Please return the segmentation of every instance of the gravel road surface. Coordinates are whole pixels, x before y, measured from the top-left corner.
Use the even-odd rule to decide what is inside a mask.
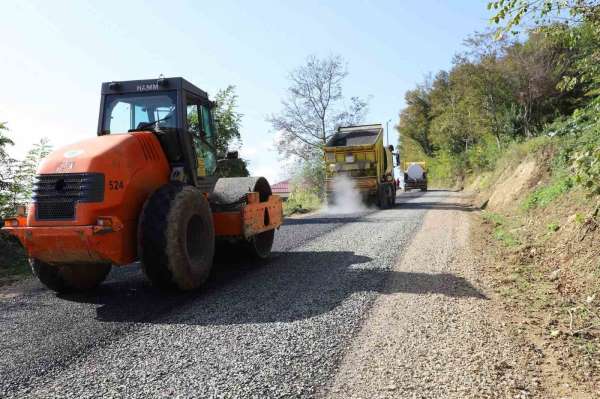
[[[494,312],[473,268],[467,242],[468,211],[454,192],[403,193],[394,209],[347,215],[318,215],[288,220],[278,232],[272,259],[263,263],[250,263],[230,253],[220,259],[207,286],[199,292],[169,295],[150,288],[137,266],[113,270],[108,281],[93,295],[57,296],[32,279],[0,289],[0,398],[90,397],[273,398],[329,397],[397,398],[527,397],[536,392],[515,363],[524,356],[512,354],[513,348],[500,332],[501,328],[489,316]]]
[[[377,298],[360,332],[354,339],[327,393],[330,398],[526,398],[534,397],[550,398],[538,388],[540,354],[509,339],[499,317],[495,317],[498,308],[491,295],[486,292],[483,276],[479,275],[478,256],[470,246],[469,226],[473,219],[470,214],[474,209],[466,205],[461,194],[451,193],[445,202],[436,204],[427,214],[422,225],[386,282],[385,294]]]
[[[198,397],[308,397],[319,395],[332,379],[345,351],[358,331],[373,302],[385,290],[385,282],[396,275],[392,268],[419,228],[429,207],[447,196],[446,192],[414,193],[401,196],[395,209],[348,215],[318,215],[290,220],[277,232],[273,258],[264,264],[251,264],[235,257],[222,260],[206,288],[197,293],[173,295],[161,293],[148,286],[138,267],[113,270],[108,281],[93,295],[58,296],[44,289],[34,278],[0,290],[0,397]]]

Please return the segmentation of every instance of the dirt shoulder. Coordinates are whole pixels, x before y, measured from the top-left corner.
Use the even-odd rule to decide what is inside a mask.
[[[574,191],[542,209],[521,213],[511,210],[497,213],[490,211],[483,214],[484,218],[474,222],[471,234],[473,246],[482,253],[481,264],[482,270],[500,305],[500,313],[505,321],[507,329],[514,339],[526,343],[541,355],[540,368],[545,389],[556,397],[567,398],[597,398],[600,391],[600,313],[598,309],[598,283],[600,276],[598,260],[600,255],[598,244],[600,238],[597,223],[586,208],[594,208],[577,197],[581,194]],[[581,215],[581,221],[576,221],[577,215]]]
[[[540,384],[540,372],[537,366],[541,361],[541,355],[530,347],[519,343],[508,334],[501,318],[497,317],[500,306],[481,273],[480,255],[470,243],[471,229],[476,219],[463,194],[453,193],[443,202],[433,202],[421,228],[394,269],[395,273],[383,295],[376,300],[371,313],[343,360],[336,378],[328,392],[328,398],[390,398],[395,397],[448,398],[549,397]]]

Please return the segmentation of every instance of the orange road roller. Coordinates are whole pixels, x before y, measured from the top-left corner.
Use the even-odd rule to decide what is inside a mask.
[[[209,276],[217,242],[222,241],[241,246],[250,257],[264,259],[270,255],[276,229],[283,223],[282,200],[272,193],[268,181],[261,177],[217,177],[218,160],[215,145],[216,133],[212,113],[214,106],[205,92],[182,78],[160,78],[156,79],[103,83],[97,136],[54,151],[40,164],[27,217],[6,218],[4,230],[18,237],[28,254],[33,272],[44,285],[58,292],[93,289],[105,279],[112,265],[123,266],[139,260],[150,283],[161,288],[191,290],[201,286]]]

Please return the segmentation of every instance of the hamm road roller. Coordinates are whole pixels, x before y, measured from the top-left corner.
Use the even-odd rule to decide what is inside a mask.
[[[182,78],[160,78],[152,80],[110,82],[102,84],[97,136],[54,151],[40,164],[26,218],[18,217],[5,220],[5,230],[18,238],[28,253],[33,273],[49,288],[58,292],[93,289],[105,279],[112,265],[123,266],[139,260],[146,275],[153,285],[163,288],[190,290],[201,286],[209,276],[217,243],[221,241],[238,246],[251,257],[263,259],[270,255],[275,231],[283,221],[281,198],[272,194],[269,183],[262,177],[217,178],[215,174],[217,168],[216,133],[212,112],[215,104],[209,100],[207,93]]]

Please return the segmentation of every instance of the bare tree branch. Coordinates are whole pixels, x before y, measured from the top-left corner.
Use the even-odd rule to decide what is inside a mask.
[[[290,85],[287,98],[282,101],[282,111],[278,114],[270,116],[268,120],[280,134],[276,144],[280,154],[297,156],[303,159],[312,159],[316,156],[320,156],[320,150],[334,133],[338,126],[346,124],[356,124],[361,122],[367,110],[368,101],[355,97],[351,97],[349,106],[345,105],[342,92],[342,81],[348,74],[345,62],[340,56],[332,56],[320,59],[315,56],[309,56],[304,65],[289,74]]]

